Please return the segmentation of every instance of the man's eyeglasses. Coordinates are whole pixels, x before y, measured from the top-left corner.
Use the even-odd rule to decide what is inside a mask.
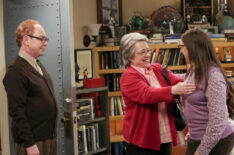
[[[26,35],[32,38],[38,39],[39,40],[43,42],[48,42],[49,40],[49,38],[45,37],[40,37],[42,38],[30,35]]]
[[[151,49],[144,49],[138,52],[136,52],[137,54],[142,55],[152,54],[153,52],[153,50]]]
[[[178,44],[178,48],[181,48],[186,45],[182,44]]]

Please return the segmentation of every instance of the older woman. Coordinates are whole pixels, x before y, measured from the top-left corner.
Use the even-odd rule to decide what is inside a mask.
[[[124,127],[123,132],[126,143],[126,151],[127,155],[146,155],[150,154],[170,155],[172,148],[172,142],[175,146],[177,143],[177,135],[173,116],[170,109],[170,103],[173,99],[173,95],[189,94],[196,89],[194,85],[185,83],[182,79],[176,77],[173,73],[168,70],[168,76],[172,86],[168,86],[163,76],[162,70],[162,66],[158,64],[150,64],[151,50],[147,44],[148,38],[138,33],[128,33],[121,38],[120,49],[124,65],[127,67],[126,71],[122,75],[120,83],[121,87],[121,91],[126,105],[125,108]]]

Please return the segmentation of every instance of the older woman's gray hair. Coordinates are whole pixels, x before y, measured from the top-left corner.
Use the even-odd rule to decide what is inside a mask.
[[[139,33],[133,32],[135,33],[130,33],[125,35],[121,38],[120,45],[120,49],[121,57],[123,61],[123,65],[126,67],[130,66],[130,62],[129,59],[132,58],[133,58],[134,54],[134,47],[136,46],[134,46],[136,42],[141,41],[146,41],[147,43],[148,39],[146,36],[145,36]]]

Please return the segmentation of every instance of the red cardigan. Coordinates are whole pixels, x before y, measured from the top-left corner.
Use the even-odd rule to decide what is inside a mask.
[[[162,87],[160,88],[151,87],[149,83],[143,75],[132,67],[128,67],[121,77],[120,83],[122,95],[124,99],[126,105],[124,109],[125,111],[125,115],[123,123],[123,132],[125,140],[129,142],[142,148],[151,149],[159,151],[160,149],[160,137],[158,116],[157,103],[164,101],[167,103],[168,116],[172,135],[173,144],[175,145],[178,143],[176,130],[173,116],[172,116],[170,108],[170,102],[173,99],[171,93],[171,86],[168,86],[163,76],[162,71],[162,66],[158,64],[152,64],[151,66],[159,82]],[[177,77],[171,72],[168,69],[168,76],[172,85],[174,85],[184,80]]]

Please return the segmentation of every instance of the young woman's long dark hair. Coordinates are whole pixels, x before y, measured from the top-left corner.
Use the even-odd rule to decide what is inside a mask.
[[[208,72],[209,66],[212,64],[216,64],[218,68],[219,66],[221,73],[222,71],[223,76],[226,81],[228,88],[229,89],[227,95],[227,104],[230,117],[234,117],[234,92],[232,86],[232,85],[227,79],[225,75],[224,69],[222,68],[221,64],[216,55],[214,47],[212,42],[207,33],[199,29],[193,29],[186,31],[182,36],[182,40],[187,48],[188,51],[188,55],[190,60],[195,66],[193,66],[195,74],[195,79],[196,85],[204,80],[205,82],[205,90],[206,90],[208,82]],[[186,74],[186,78],[191,70],[189,69]]]
[[[186,31],[182,36],[182,40],[187,48],[188,52],[188,54],[190,61],[196,66],[193,66],[195,73],[195,80],[196,84],[197,84],[204,80],[207,87],[208,77],[208,70],[210,65],[212,64],[216,64],[220,69],[225,79],[227,80],[223,69],[220,62],[217,57],[215,51],[213,44],[206,32],[202,30],[196,28]],[[189,69],[186,75],[188,75],[190,71]]]

